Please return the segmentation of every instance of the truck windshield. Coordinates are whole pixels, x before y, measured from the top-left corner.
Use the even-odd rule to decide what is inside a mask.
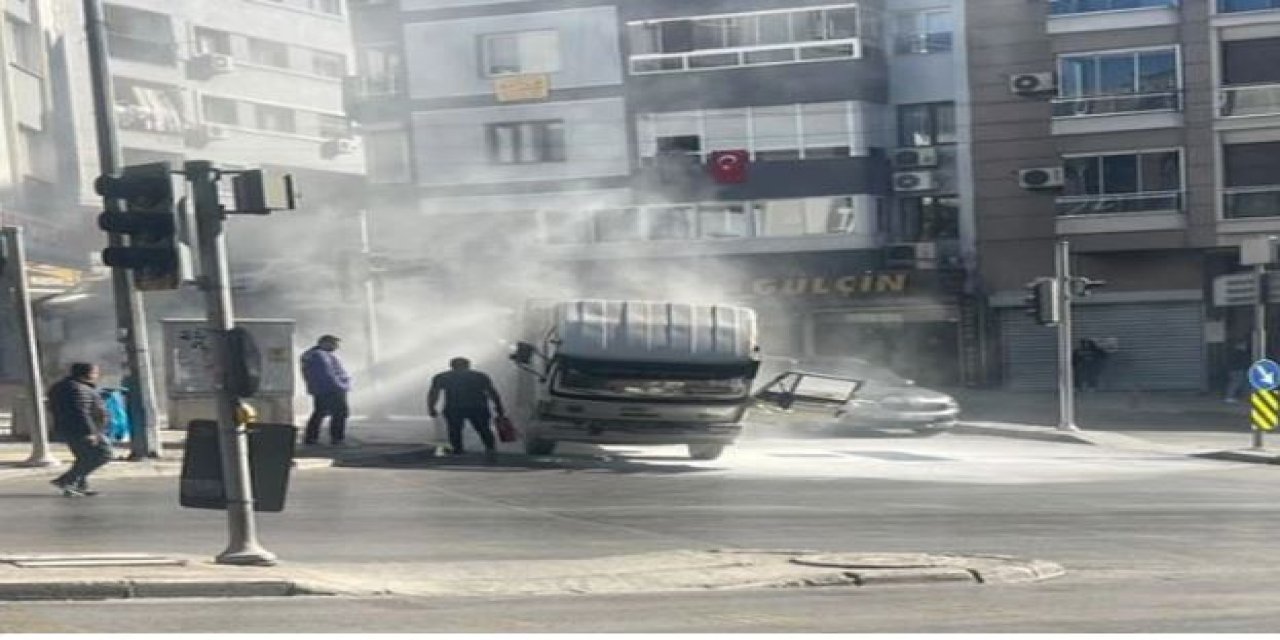
[[[701,371],[684,368],[665,370],[654,367],[635,368],[627,367],[610,368],[606,366],[566,363],[555,377],[553,391],[573,395],[641,399],[693,399],[702,398],[722,400],[746,396],[749,384],[747,377],[722,370]]]

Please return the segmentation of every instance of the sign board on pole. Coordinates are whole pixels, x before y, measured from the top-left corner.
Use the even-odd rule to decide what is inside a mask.
[[[1280,365],[1269,359],[1262,359],[1253,363],[1248,371],[1248,377],[1251,385],[1255,390],[1262,391],[1270,391],[1280,387]]]
[[[1222,275],[1215,278],[1213,282],[1213,302],[1215,306],[1236,306],[1251,305],[1256,303],[1258,294],[1257,278],[1253,272],[1245,272]]]
[[[1276,240],[1274,236],[1255,236],[1246,238],[1241,242],[1240,257],[1240,264],[1245,265],[1264,265],[1276,262]]]
[[[1251,394],[1251,425],[1255,431],[1273,431],[1280,423],[1280,402],[1275,391],[1261,390]]]

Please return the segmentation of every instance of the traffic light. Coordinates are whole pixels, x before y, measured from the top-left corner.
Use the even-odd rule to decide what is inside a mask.
[[[133,271],[138,290],[177,289],[185,278],[189,261],[179,240],[179,214],[170,174],[170,162],[126,166],[120,176],[102,175],[95,182],[95,189],[100,196],[124,200],[125,211],[104,211],[98,218],[99,227],[105,231],[127,237],[127,246],[112,246],[101,252],[104,265]]]
[[[1027,313],[1035,317],[1037,323],[1043,325],[1058,325],[1061,320],[1061,303],[1058,282],[1055,278],[1040,278],[1024,286],[1029,291],[1024,299]]]
[[[1076,298],[1081,298],[1089,296],[1092,290],[1106,285],[1106,281],[1099,280],[1095,280],[1085,277],[1077,277],[1072,279],[1071,283],[1072,287],[1072,296]]]

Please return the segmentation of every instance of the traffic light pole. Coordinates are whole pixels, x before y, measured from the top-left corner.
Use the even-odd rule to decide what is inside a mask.
[[[214,357],[220,453],[225,487],[230,540],[228,548],[215,559],[221,564],[266,566],[275,564],[276,556],[262,547],[258,542],[253,508],[254,502],[248,457],[246,427],[237,420],[236,410],[239,400],[232,391],[230,383],[231,355],[228,343],[228,333],[235,327],[224,228],[224,213],[219,203],[215,171],[210,162],[192,161],[184,164],[184,171],[191,184],[195,210],[201,268],[200,287],[205,292],[208,324],[211,336]]]
[[[127,395],[129,416],[134,420],[135,428],[131,434],[131,460],[160,457],[160,450],[157,423],[157,402],[149,353],[145,311],[141,296],[134,287],[129,270],[121,268],[112,268],[112,284],[119,337],[125,352],[128,375],[133,384]],[[112,107],[114,101],[105,38],[105,21],[101,0],[83,0],[91,81],[94,101],[100,170],[103,175],[115,175],[122,166]],[[103,202],[106,212],[119,212],[121,208],[118,198],[106,197]],[[109,247],[123,247],[125,241],[120,233],[110,233]]]
[[[1057,245],[1055,255],[1055,278],[1058,284],[1056,293],[1059,297],[1060,320],[1058,326],[1058,372],[1059,418],[1058,428],[1062,430],[1076,431],[1079,427],[1075,424],[1072,349],[1072,279],[1070,271],[1070,250],[1068,241],[1060,241]]]
[[[5,246],[4,255],[9,256],[12,263],[14,287],[14,301],[23,341],[26,347],[24,362],[27,369],[27,379],[29,386],[29,415],[32,421],[29,426],[32,445],[32,454],[21,466],[38,467],[57,467],[62,463],[49,454],[49,435],[43,397],[43,383],[41,374],[38,344],[27,281],[25,254],[20,227],[5,227],[0,230],[0,240]]]

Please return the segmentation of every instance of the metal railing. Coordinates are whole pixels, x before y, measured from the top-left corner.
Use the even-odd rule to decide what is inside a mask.
[[[1058,197],[1055,202],[1056,213],[1060,216],[1097,215],[1155,212],[1181,212],[1183,208],[1183,194],[1179,191],[1160,191],[1119,194],[1094,194]]]
[[[1218,0],[1218,13],[1232,13],[1271,10],[1280,9],[1280,0]]]
[[[629,59],[630,72],[636,75],[788,63],[839,58],[860,58],[862,54],[861,38],[851,38],[756,46],[697,50],[688,52],[632,55]]]
[[[1271,115],[1280,114],[1280,83],[1276,84],[1264,84],[1229,86],[1220,88],[1218,94],[1218,112],[1220,117],[1233,117]]]
[[[1224,218],[1230,219],[1268,217],[1280,217],[1280,185],[1259,185],[1261,186],[1230,187],[1222,190]]]
[[[1182,107],[1180,91],[1167,91],[1151,93],[1108,95],[1065,97],[1060,97],[1052,99],[1052,114],[1054,118],[1068,118],[1090,116],[1162,111],[1180,111]]]
[[[1050,15],[1067,15],[1149,8],[1175,8],[1179,5],[1179,0],[1050,0],[1049,5]]]
[[[922,54],[951,51],[953,47],[953,32],[939,32],[937,33],[906,33],[897,35],[895,39],[895,52],[899,54]]]

